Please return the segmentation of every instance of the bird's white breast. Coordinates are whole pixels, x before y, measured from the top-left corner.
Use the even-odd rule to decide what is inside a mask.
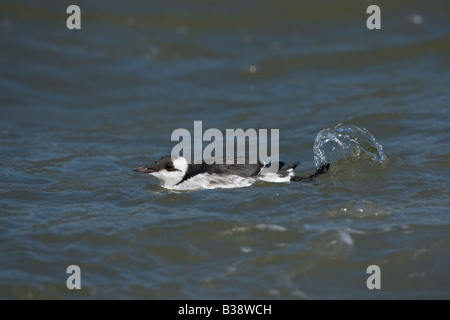
[[[178,190],[187,190],[206,189],[227,188],[231,188],[246,187],[251,185],[257,180],[249,177],[242,177],[235,175],[222,176],[220,175],[206,173],[202,173],[195,176],[179,184],[174,186],[169,189]]]

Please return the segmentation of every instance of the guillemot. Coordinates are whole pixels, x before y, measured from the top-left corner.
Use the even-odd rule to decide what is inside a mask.
[[[189,164],[187,160],[183,157],[178,156],[173,158],[170,156],[164,156],[151,165],[134,168],[133,171],[142,173],[146,173],[155,177],[163,188],[175,190],[188,190],[244,187],[249,186],[258,181],[277,182],[304,181],[311,181],[312,179],[325,173],[329,170],[330,164],[326,164],[317,169],[315,173],[307,177],[303,177],[295,176],[294,169],[299,165],[299,161],[283,169],[285,162],[279,162],[278,170],[274,173],[270,172],[264,172],[267,165],[259,161],[255,164],[250,164],[247,158],[244,164],[240,164],[236,161],[229,165],[225,160],[222,164],[213,163],[208,165],[204,160],[201,164]]]

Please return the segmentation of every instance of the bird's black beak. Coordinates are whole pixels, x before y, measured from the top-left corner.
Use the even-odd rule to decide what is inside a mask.
[[[142,167],[137,167],[133,169],[133,171],[143,173],[151,173],[155,171],[151,166],[140,166]]]

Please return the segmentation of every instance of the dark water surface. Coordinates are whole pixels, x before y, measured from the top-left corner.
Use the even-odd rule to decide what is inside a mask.
[[[226,1],[77,1],[1,1],[0,11],[0,298],[120,298],[267,299],[450,298],[450,115],[450,3],[446,1],[377,1],[382,13],[382,30],[366,29],[368,1]],[[179,127],[193,130],[193,120],[203,120],[203,128],[280,128],[280,158],[289,163],[300,160],[299,174],[314,171],[313,143],[318,132],[341,123],[366,128],[383,147],[387,159],[380,165],[362,157],[351,157],[334,165],[329,173],[313,183],[280,184],[262,183],[242,189],[173,192],[160,188],[151,177],[134,173],[130,170],[169,153],[175,143],[170,141],[171,132]],[[82,7],[82,30],[66,29],[66,9],[72,3]],[[73,264],[81,266],[81,291],[66,289],[66,267]],[[367,290],[367,266],[378,265],[381,270],[381,290]]]

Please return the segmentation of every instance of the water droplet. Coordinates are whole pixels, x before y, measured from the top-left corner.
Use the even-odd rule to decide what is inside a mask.
[[[414,15],[412,18],[412,22],[417,25],[422,23],[423,21],[422,17],[419,15]]]
[[[252,248],[248,247],[241,247],[241,251],[244,253],[250,253],[252,250]]]

